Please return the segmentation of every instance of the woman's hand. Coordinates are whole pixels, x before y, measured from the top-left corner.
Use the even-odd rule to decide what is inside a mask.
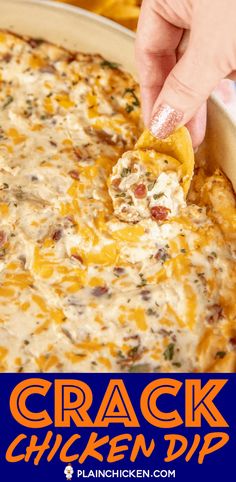
[[[205,133],[206,117],[206,101],[209,96],[220,80],[226,77],[236,78],[236,0],[143,0],[136,39],[136,56],[140,80],[143,114],[145,123],[156,137],[165,138],[178,126],[187,124],[192,136],[193,143],[195,147],[199,145],[203,139]]]

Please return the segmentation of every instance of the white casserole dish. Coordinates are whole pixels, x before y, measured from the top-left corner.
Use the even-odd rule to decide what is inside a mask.
[[[127,29],[109,20],[68,4],[58,3],[47,0],[0,0],[0,28],[10,30],[20,34],[24,34],[54,42],[69,49],[90,52],[97,52],[109,59],[119,63],[127,70],[135,75],[134,54],[134,34]],[[208,102],[208,119],[206,139],[198,155],[205,155],[211,168],[219,164],[230,179],[236,192],[236,126],[222,105],[212,97]]]

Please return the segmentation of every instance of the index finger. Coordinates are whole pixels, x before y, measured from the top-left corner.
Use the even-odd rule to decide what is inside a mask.
[[[142,105],[143,115],[145,124],[148,125],[150,120],[152,109],[155,101],[164,83],[166,78],[176,63],[176,51],[182,36],[183,30],[173,25],[159,15],[155,8],[155,0],[144,0],[142,4],[138,25],[135,47],[136,55],[136,60],[140,82]]]

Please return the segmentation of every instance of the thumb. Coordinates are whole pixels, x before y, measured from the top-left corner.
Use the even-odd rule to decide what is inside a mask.
[[[155,137],[162,138],[166,138],[178,127],[184,125],[191,120],[210,95],[221,79],[225,77],[229,72],[225,72],[225,66],[212,51],[206,47],[205,42],[203,46],[189,45],[186,51],[176,64],[168,76],[160,93],[154,105],[152,113],[152,118],[150,126],[150,130]]]

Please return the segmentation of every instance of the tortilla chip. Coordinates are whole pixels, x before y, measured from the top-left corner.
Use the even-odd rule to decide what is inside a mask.
[[[82,8],[92,11],[97,14],[103,14],[104,9],[110,7],[115,4],[115,0],[56,0],[63,2],[70,3],[79,7]]]
[[[137,153],[139,157],[139,162],[145,169],[153,174],[157,178],[162,172],[169,171],[178,171],[180,164],[176,159],[171,156],[154,151],[154,149],[143,150],[141,149],[135,149],[133,152]],[[115,167],[112,171],[115,172]]]
[[[141,0],[56,0],[61,2],[70,3],[77,6],[91,11],[109,18],[133,30],[137,29],[136,28],[140,11]]]
[[[160,220],[166,220],[168,216],[175,215],[177,210],[184,204],[184,192],[180,185],[180,181],[182,177],[181,164],[178,160],[166,154],[156,152],[154,149],[133,149],[135,150],[125,152],[113,168],[108,184],[109,193],[111,197],[115,215],[122,221],[130,223],[135,223],[141,220],[150,218],[152,210],[162,209],[160,214],[158,210],[158,215],[161,216]],[[165,194],[165,189],[172,190],[172,201],[170,196]],[[161,179],[161,184],[158,188],[158,179]]]
[[[186,198],[187,196],[193,175],[194,169],[194,156],[191,139],[188,131],[184,126],[176,131],[166,139],[162,140],[156,138],[146,129],[138,140],[132,151],[126,151],[113,168],[112,173],[108,182],[108,188],[113,203],[114,211],[119,219],[128,222],[138,222],[141,218],[150,216],[149,204],[156,198],[152,198],[152,186],[162,173],[167,172],[173,172],[177,174],[179,184],[182,188]],[[143,194],[136,196],[139,200],[139,205],[132,202],[133,198],[133,189],[139,185],[142,186]]]
[[[182,178],[181,182],[186,196],[188,193],[193,175],[194,169],[194,154],[190,135],[186,127],[181,127],[166,139],[158,139],[153,136],[150,131],[146,129],[140,137],[135,145],[135,149],[154,149],[156,152],[166,154],[178,160],[181,165],[181,170]]]

